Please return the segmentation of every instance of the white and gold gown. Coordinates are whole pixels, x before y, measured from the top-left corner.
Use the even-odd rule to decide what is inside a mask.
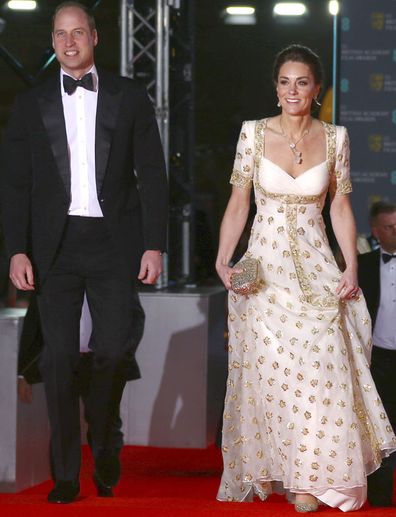
[[[229,292],[229,371],[224,413],[222,446],[224,470],[217,498],[228,501],[250,501],[255,493],[261,497],[271,491],[285,490],[293,501],[293,493],[308,492],[324,503],[345,511],[359,509],[366,499],[366,476],[379,467],[382,458],[396,450],[396,440],[369,371],[371,348],[371,321],[362,295],[352,301],[341,302],[335,293],[341,274],[329,246],[321,213],[328,188],[337,196],[350,193],[348,136],[345,128],[323,123],[327,142],[327,160],[311,168],[295,179],[265,156],[264,144],[267,119],[243,122],[231,183],[242,188],[250,188],[253,181],[257,209],[246,256],[259,259],[262,288],[255,294],[248,297]]]

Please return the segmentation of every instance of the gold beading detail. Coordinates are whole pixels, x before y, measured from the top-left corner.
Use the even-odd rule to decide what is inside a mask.
[[[358,374],[353,383],[352,381],[352,389],[355,403],[353,409],[362,425],[364,433],[366,434],[372,450],[374,464],[379,465],[382,459],[381,447],[376,434],[374,425],[371,420],[360,391],[358,388],[359,384],[359,376]],[[351,352],[352,343],[348,332],[343,332],[347,348],[347,352],[352,369],[357,372],[355,364],[354,356]],[[342,313],[342,319],[346,316]]]
[[[251,178],[242,174],[240,171],[236,170],[235,169],[232,173],[230,181],[231,184],[237,187],[244,188],[249,188],[251,184]]]
[[[255,178],[258,178],[258,172],[261,158],[264,154],[264,133],[267,123],[267,119],[256,120],[255,131],[255,152],[254,156],[255,172],[254,174]]]
[[[322,121],[326,135],[327,155],[327,163],[328,171],[330,175],[334,172],[336,161],[336,126]]]
[[[274,193],[266,191],[256,180],[255,186],[261,194],[270,199],[275,200],[282,202],[286,204],[308,204],[319,203],[323,194],[315,195],[306,195],[288,194]]]
[[[336,190],[337,194],[343,195],[351,193],[353,189],[352,188],[352,184],[350,179],[348,178],[344,178],[346,179],[341,180],[337,183],[337,187]]]
[[[298,244],[297,231],[297,205],[288,205],[286,209],[287,230],[291,252],[291,254],[294,264],[298,281],[304,296],[304,301],[314,306],[325,308],[337,308],[339,304],[338,298],[331,294],[321,297],[314,295],[311,285],[302,265],[301,258],[301,252]],[[316,196],[300,196],[303,197],[318,197]]]

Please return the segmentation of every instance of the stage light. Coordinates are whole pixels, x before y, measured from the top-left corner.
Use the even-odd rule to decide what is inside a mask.
[[[274,5],[273,12],[274,14],[280,16],[300,16],[305,14],[307,10],[305,4],[298,2],[281,2]]]
[[[9,9],[16,10],[25,10],[29,11],[34,10],[37,8],[37,2],[33,0],[11,0],[7,2],[7,6]]]
[[[338,14],[339,10],[339,1],[335,0],[330,0],[328,5],[329,13],[334,16],[335,16]]]
[[[234,25],[252,25],[256,24],[255,8],[251,6],[245,5],[235,5],[227,7],[223,12],[222,15],[225,24]]]
[[[250,6],[230,6],[226,8],[226,12],[228,15],[237,16],[246,16],[253,15],[255,12],[255,8]]]

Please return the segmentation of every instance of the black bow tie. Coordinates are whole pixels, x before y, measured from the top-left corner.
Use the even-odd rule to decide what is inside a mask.
[[[385,264],[389,262],[392,259],[396,258],[396,255],[386,254],[388,253],[382,253],[382,259]]]
[[[82,79],[77,80],[67,75],[63,75],[63,86],[65,91],[68,95],[72,95],[75,91],[78,86],[80,86],[90,91],[94,91],[94,86],[93,77],[92,73],[88,73],[81,78]]]

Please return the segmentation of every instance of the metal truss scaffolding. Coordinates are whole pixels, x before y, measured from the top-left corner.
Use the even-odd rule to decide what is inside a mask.
[[[132,78],[137,77],[145,80],[149,95],[155,107],[167,163],[169,162],[169,43],[170,36],[169,31],[169,13],[171,2],[167,0],[121,0],[121,75]]]
[[[164,272],[157,285],[158,288],[166,287],[175,275],[185,283],[191,282],[194,277],[192,264],[193,244],[193,214],[191,197],[192,173],[192,139],[193,131],[191,102],[192,102],[192,56],[190,40],[193,0],[120,0],[120,21],[121,75],[132,78],[137,78],[144,81],[154,106],[161,135],[170,182],[171,192],[175,192],[174,183],[179,183],[176,188],[183,191],[182,196],[176,195],[180,206],[171,199],[171,211],[169,253],[164,257]],[[170,125],[170,114],[172,118],[172,129]],[[173,237],[175,230],[178,235]],[[178,266],[173,265],[176,260]]]

